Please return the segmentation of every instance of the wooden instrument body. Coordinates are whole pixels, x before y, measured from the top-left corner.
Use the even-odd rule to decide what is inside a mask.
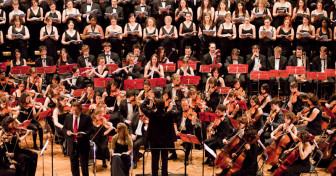
[[[273,175],[274,176],[281,176],[287,168],[288,168],[298,159],[299,155],[299,153],[298,149],[294,149],[286,158],[276,170]]]
[[[274,165],[278,163],[279,156],[280,156],[284,148],[286,148],[287,144],[289,143],[291,139],[290,138],[286,133],[279,131],[275,136],[275,137],[279,138],[271,144],[271,145],[266,148],[268,152],[267,153],[268,157],[266,161],[267,165],[268,164]]]

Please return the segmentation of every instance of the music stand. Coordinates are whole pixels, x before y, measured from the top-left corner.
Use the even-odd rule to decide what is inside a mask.
[[[37,121],[44,119],[48,117],[50,117],[54,114],[53,113],[54,108],[50,109],[46,111],[43,111],[40,115]]]
[[[94,78],[94,87],[106,87],[108,82],[108,81],[113,80],[113,78]]]
[[[200,112],[198,113],[199,117],[199,120],[203,122],[214,122],[216,118],[220,117],[215,113],[205,112]]]
[[[289,66],[288,66],[287,65],[286,69],[290,75],[305,75],[306,73],[306,67]],[[301,90],[301,81],[299,82],[300,86],[300,92]]]
[[[220,95],[221,94],[228,94],[231,88],[232,87],[217,87],[217,89]]]
[[[251,71],[250,75],[250,79],[253,80],[257,80],[258,84],[258,94],[259,92],[259,88],[260,90],[259,84],[260,86],[260,80],[269,80],[270,78],[269,72],[267,71]]]
[[[288,78],[289,76],[289,72],[288,74],[287,70],[271,70],[269,71],[270,73],[270,77],[279,78]],[[280,97],[279,94],[280,85],[280,81],[278,81],[278,97]]]
[[[77,64],[72,64],[68,65],[62,65],[58,67],[58,74],[67,74],[72,72],[72,68],[75,66],[77,66]]]
[[[189,67],[193,69],[194,70],[198,69],[197,68],[197,61],[188,61],[189,65]],[[182,64],[182,61],[178,61],[177,66],[178,70],[181,66]]]
[[[119,64],[106,64],[106,67],[109,69],[108,74],[112,74],[112,72],[113,72],[119,68],[118,65]]]
[[[85,94],[87,90],[85,89],[75,89],[72,96],[75,97],[81,97],[84,92]]]
[[[193,144],[193,148],[195,144],[197,145],[201,145],[200,141],[198,139],[195,135],[180,133],[179,132],[179,136],[183,142],[189,143]],[[191,151],[191,158],[192,156],[192,149]]]
[[[124,88],[125,90],[130,89],[142,89],[143,87],[144,79],[133,79],[129,80],[124,80]]]
[[[336,77],[336,69],[325,69],[325,71],[327,75],[327,77]],[[334,90],[336,93],[336,80],[335,83],[335,90]]]
[[[15,66],[17,67],[12,67],[11,70],[11,74],[29,74],[29,69],[32,67],[30,66]]]
[[[48,66],[44,67],[37,67],[36,70],[37,74],[42,74],[55,73],[56,71],[56,66]]]
[[[180,83],[186,85],[198,85],[200,80],[200,76],[181,76],[180,79],[181,80]]]
[[[6,73],[7,67],[7,62],[3,62],[1,63],[0,64],[0,69],[3,69]]]
[[[159,64],[162,65],[164,72],[176,72],[176,64],[174,63],[167,63],[163,64]]]
[[[307,74],[307,79],[316,80],[317,82],[317,92],[318,94],[319,81],[327,80],[327,75],[326,73],[318,72],[306,72]]]
[[[229,64],[228,72],[233,74],[242,73],[248,73],[248,65],[246,64]]]
[[[151,87],[164,87],[166,84],[166,79],[164,78],[156,78],[152,79],[147,79],[147,81],[149,81],[151,85]]]
[[[30,120],[26,120],[20,124],[18,124],[18,127],[27,128],[32,120],[31,118]]]
[[[203,73],[207,73],[211,72],[212,68],[217,67],[219,67],[220,69],[221,65],[219,64],[213,64],[211,65],[200,65],[200,67],[199,72]]]

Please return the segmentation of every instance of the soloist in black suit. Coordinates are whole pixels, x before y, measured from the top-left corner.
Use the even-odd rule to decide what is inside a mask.
[[[287,62],[287,58],[283,56],[280,56],[279,66],[279,70],[286,70]],[[267,59],[268,61],[268,70],[275,70],[275,56],[272,56]],[[288,90],[288,78],[280,78],[280,82],[283,82],[284,84],[284,95],[289,95],[287,94]],[[269,83],[271,91],[272,89],[273,91],[273,86],[276,79],[277,78],[271,77]],[[276,93],[278,92],[274,92],[272,93]]]
[[[73,114],[70,114],[66,116],[63,129],[62,130],[67,139],[68,148],[69,156],[70,154],[71,167],[72,175],[75,176],[80,176],[79,167],[79,163],[78,159],[80,158],[81,167],[82,173],[83,176],[87,176],[89,175],[88,164],[89,156],[90,144],[89,137],[87,137],[91,134],[92,126],[92,121],[89,115],[82,113],[79,117],[78,132],[85,132],[86,134],[81,137],[77,137],[77,142],[74,141],[74,136],[69,136],[67,135],[67,131],[69,131],[73,132],[73,126],[75,118]]]
[[[77,62],[79,68],[81,68],[86,67],[85,60],[83,55],[82,55],[78,57]],[[96,66],[97,64],[95,63],[97,63],[95,58],[94,55],[89,54],[88,58],[88,62],[89,62],[93,65],[91,66]]]
[[[125,24],[124,21],[124,14],[123,7],[119,6],[117,6],[116,9],[116,13],[118,14],[118,18],[117,21],[118,25],[123,26]],[[108,8],[107,6],[105,13],[109,13],[109,14],[113,13],[113,11],[114,7],[110,6]],[[108,16],[106,15],[104,15],[105,22],[106,24],[110,24],[110,21]]]

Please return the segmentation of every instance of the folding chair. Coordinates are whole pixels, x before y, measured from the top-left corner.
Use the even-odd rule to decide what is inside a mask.
[[[316,158],[317,159],[315,163],[313,164],[311,164],[310,170],[308,172],[304,173],[303,173],[300,175],[306,174],[310,174],[310,176],[313,174],[316,174],[314,175],[318,176],[318,173],[316,169],[316,165],[317,167],[318,165],[321,160],[323,156],[323,155],[322,151],[321,151],[317,149],[315,149],[317,150],[313,153],[312,158]]]

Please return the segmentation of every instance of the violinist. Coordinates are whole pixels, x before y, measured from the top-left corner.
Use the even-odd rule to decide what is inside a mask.
[[[137,168],[137,163],[142,156],[143,156],[142,153],[139,152],[140,147],[144,145],[145,150],[147,147],[148,149],[147,139],[146,141],[147,136],[147,132],[149,120],[142,112],[140,108],[138,106],[139,116],[135,115],[132,120],[129,130],[130,130],[130,134],[133,141],[133,167],[134,169]]]
[[[260,107],[263,111],[265,113],[270,112],[271,107],[270,105],[270,101],[271,103],[272,99],[271,95],[268,94],[269,90],[269,85],[266,83],[262,84],[262,85],[260,89],[261,94],[258,97],[261,105],[260,106]]]
[[[51,81],[51,85],[50,83],[46,88],[45,92],[43,94],[44,97],[46,97],[50,90],[50,86],[53,84],[59,84],[60,86],[60,91],[65,91],[63,84],[63,81],[61,84],[60,79],[60,78],[58,74],[54,74],[52,77]]]
[[[213,77],[208,81],[209,85],[209,89],[207,93],[206,91],[206,95],[205,102],[206,100],[206,105],[214,111],[216,108],[219,102],[219,93],[217,89],[217,83],[215,78]]]
[[[1,97],[0,100],[0,125],[4,118],[10,115],[10,111],[8,111],[9,107],[8,109],[8,103],[6,99],[7,98]]]
[[[143,84],[144,90],[141,90],[138,95],[137,98],[138,101],[142,101],[146,98],[153,99],[154,97],[153,90],[151,88],[150,82],[146,80],[145,80]]]
[[[222,140],[228,137],[233,131],[233,129],[227,117],[226,116],[226,108],[223,104],[219,104],[216,109],[216,113],[219,117],[207,128],[209,128],[208,135],[212,137],[205,140],[204,143],[210,147],[216,153],[216,149],[225,147],[224,146]],[[214,166],[214,160],[215,158],[207,152],[206,151],[204,155],[208,157],[204,164],[208,164],[210,166]]]
[[[22,94],[23,93],[24,93],[27,88],[27,83],[26,81],[22,79],[23,80],[19,80],[18,85],[18,89],[13,92],[12,96],[13,100],[18,101],[20,98]]]
[[[1,142],[0,151],[0,170],[1,176],[11,176],[20,175],[20,169],[18,164],[15,164],[8,160],[10,159],[9,153],[8,155],[6,152],[6,146],[2,146],[4,145],[2,141],[0,141]]]
[[[282,148],[281,153],[277,153],[279,157],[283,151],[284,152],[285,150],[290,148],[296,140],[297,136],[297,129],[294,125],[293,123],[295,119],[296,118],[294,113],[290,112],[289,112],[285,114],[284,123],[279,125],[270,135],[270,139],[266,140],[266,141],[265,145],[268,146],[269,154],[268,152],[269,158],[264,162],[268,163],[272,163],[271,159],[273,158],[272,155],[276,155],[277,154],[274,154],[278,149],[277,148],[278,147]],[[269,169],[267,170],[270,172],[274,172],[278,167],[279,166],[275,164]],[[273,144],[276,148],[273,148],[272,149]],[[288,140],[284,138],[289,138],[289,140]],[[278,160],[274,162],[278,163]],[[272,153],[270,152],[275,152],[274,153],[270,154]]]
[[[181,67],[178,69],[176,73],[183,76],[194,76],[194,72],[192,68],[190,67],[189,66],[189,62],[187,58],[184,58],[182,61]]]
[[[30,75],[27,79],[27,88],[31,90],[34,90],[36,92],[41,92],[42,88],[42,79],[38,76],[37,75],[36,69],[35,67],[31,67],[29,70]]]
[[[73,91],[73,90],[77,89],[81,89],[85,87],[84,84],[85,86],[85,78],[81,76],[80,75],[80,71],[78,67],[76,66],[75,65],[72,69],[72,77],[70,78],[66,78],[65,80],[67,84],[66,86],[69,91],[70,89],[72,93]]]
[[[94,100],[93,98],[95,94],[94,89],[92,84],[87,84],[86,87],[86,92],[81,96],[80,100],[81,104],[92,104]]]
[[[197,116],[196,112],[195,112],[190,108],[188,99],[184,98],[181,101],[182,111],[183,109],[182,116],[181,114],[177,120],[177,123],[174,123],[175,132],[178,137],[181,134],[179,133],[188,134],[194,134],[194,125],[196,124]],[[188,159],[192,147],[192,143],[187,143],[185,142],[182,144],[185,149],[186,149],[185,156],[185,164],[188,165],[189,163]]]
[[[70,114],[69,113],[70,107],[71,106],[67,105],[69,99],[66,97],[62,95],[60,95],[57,99],[56,107],[55,108],[53,112],[52,118],[55,125],[56,131],[58,136],[63,136],[63,133],[61,132],[61,128],[62,130],[66,115]]]
[[[109,107],[117,119],[118,117],[119,119],[119,115],[115,113],[119,112],[118,111],[118,108],[120,104],[120,99],[118,98],[119,96],[120,90],[117,88],[118,84],[116,81],[112,80],[109,80],[107,84],[105,91],[106,90],[103,94],[103,100],[107,107]]]
[[[237,96],[235,93],[231,92],[232,93],[229,93],[227,98],[228,98],[227,104],[223,104],[227,107],[226,112],[227,116],[231,119],[236,119],[237,117],[237,113],[239,110],[239,106],[236,100]],[[235,125],[232,120],[231,122],[233,126],[234,128],[235,126]]]
[[[236,78],[232,80],[232,83],[234,86],[234,88],[230,90],[232,91],[233,90],[234,94],[235,92],[238,101],[246,101],[245,98],[246,94],[242,87],[241,88],[241,83],[239,79]]]
[[[241,133],[239,133],[244,128],[244,120],[240,120],[239,126],[240,126],[238,130],[234,130],[236,131],[230,135],[233,136],[238,133],[238,138],[240,138],[240,142],[241,143],[237,144],[240,148],[239,147],[237,151],[232,151],[231,156],[231,157],[234,161],[232,162],[233,166],[231,166],[227,169],[222,170],[222,172],[216,175],[219,176],[224,176],[228,174],[230,174],[233,176],[252,175],[256,175],[258,168],[257,155],[258,157],[258,146],[255,139],[259,139],[257,137],[257,131],[253,129],[250,129]],[[228,141],[224,140],[223,141],[224,144],[228,144]],[[243,158],[238,159],[237,156],[241,156]],[[246,157],[243,157],[243,153],[244,155]]]
[[[250,103],[250,108],[247,112],[246,110],[247,116],[248,118],[249,116],[249,122],[250,128],[254,129],[259,130],[262,128],[263,124],[264,123],[262,118],[263,112],[263,111],[260,107],[260,103],[258,98],[257,95],[253,95],[249,101]]]
[[[171,98],[171,93],[169,91],[165,90],[163,93],[162,98],[165,102],[165,106],[164,110],[167,112],[171,110],[172,110],[172,109],[175,104],[173,104],[173,102]]]
[[[36,119],[40,114],[43,108],[39,107],[41,108],[37,111],[36,108],[36,104],[32,99],[31,101],[31,97],[28,93],[24,92],[21,96],[19,100],[19,110],[21,111],[18,115],[17,119],[18,119],[20,123],[25,122],[23,121],[32,119],[27,128],[33,130],[33,137],[34,147],[32,147],[36,150],[39,150],[43,148],[43,130],[41,125]],[[40,147],[37,147],[36,139],[37,137],[37,133],[38,131],[40,142]]]
[[[298,90],[298,83],[296,82],[291,82],[290,84],[290,88],[291,94],[289,98],[289,100],[287,104],[288,107],[290,112],[294,112],[296,114],[302,110],[303,108],[302,94],[300,97],[300,92]]]
[[[6,77],[6,73],[5,70],[1,69],[0,70],[0,91],[3,92],[10,92],[10,89],[16,87],[17,85],[17,83],[15,83],[10,80]]]
[[[195,89],[197,88],[190,88],[189,95],[189,104],[190,108],[192,108],[196,113],[200,112],[202,107],[203,107],[202,104],[205,105],[205,101],[202,100],[198,94],[197,90]]]
[[[109,135],[109,134],[114,128],[111,122],[108,122],[103,116],[104,112],[105,111],[99,108],[96,108],[92,114],[91,113],[91,117],[93,125],[92,133],[90,137],[91,141],[95,142],[95,143],[97,147],[96,152],[96,159],[98,159],[102,160],[104,169],[105,168],[107,168],[106,160],[109,160],[109,156],[110,156],[108,147]]]
[[[104,112],[103,115],[107,114],[106,113],[107,107],[103,100],[102,95],[103,97],[103,93],[99,91],[97,91],[94,96],[93,99],[93,103],[89,106],[90,114],[94,112],[95,109],[100,109]]]
[[[172,82],[171,84],[167,84],[164,89],[164,92],[169,92],[170,96],[171,94],[171,100],[176,103],[174,104],[179,104],[181,99],[184,97],[183,89],[181,85],[180,75],[179,75],[175,73],[175,74],[172,75]]]
[[[241,56],[239,56],[240,52],[240,50],[236,48],[234,48],[231,53],[231,56],[226,57],[225,65],[227,68],[232,64],[244,64],[244,58]],[[239,79],[240,82],[244,84],[245,82],[245,74],[236,73],[238,74],[231,74],[231,73],[225,76],[225,82],[229,84],[229,86],[231,82],[232,82],[234,86],[233,80],[234,78]]]
[[[225,83],[223,77],[224,75],[221,74],[220,71],[219,67],[215,67],[211,69],[211,77],[210,76],[206,81],[205,89],[206,93],[209,89],[209,82],[210,78],[213,77],[215,78],[217,83],[216,85],[219,87],[225,87]]]
[[[309,133],[310,132],[303,130],[305,131],[300,131],[297,136],[297,137],[299,141],[296,147],[289,149],[284,152],[284,154],[288,154],[294,150],[298,150],[298,157],[290,167],[286,169],[282,175],[299,175],[302,173],[308,173],[311,167],[310,158],[314,150],[314,144],[311,144],[311,137]]]
[[[308,115],[306,116],[300,112],[296,115],[301,118],[301,121],[306,121],[308,122],[307,125],[299,127],[298,130],[298,131],[302,131],[306,130],[307,131],[314,136],[319,135],[322,133],[322,129],[321,125],[322,121],[322,111],[320,107],[320,103],[318,98],[316,95],[312,94],[310,94],[308,99],[308,103],[309,107]]]
[[[48,110],[46,109],[51,109],[55,108],[58,102],[58,98],[60,95],[60,86],[57,84],[51,84],[49,92],[45,100],[44,105],[44,111]],[[53,133],[54,135],[55,133],[55,126],[52,117],[47,117],[46,119]]]
[[[7,117],[3,120],[2,124],[3,130],[3,134],[0,138],[4,140],[3,143],[4,147],[6,150],[6,154],[8,154],[10,158],[17,162],[14,167],[10,165],[10,168],[15,170],[17,175],[34,176],[36,172],[37,162],[38,157],[37,153],[31,151],[26,149],[21,148],[19,144],[29,133],[28,131],[25,135],[24,135],[20,137],[18,132],[15,130],[17,127],[17,121],[13,118],[11,117]],[[2,171],[1,174],[3,174]]]
[[[130,125],[131,121],[134,117],[132,116],[137,115],[138,115],[136,105],[137,107],[137,104],[134,90],[127,90],[126,93],[126,99],[121,101],[120,104],[119,110],[121,117],[120,121],[125,123],[129,125]]]
[[[268,117],[266,119],[264,126],[263,132],[261,136],[260,137],[262,142],[265,143],[265,140],[270,138],[271,133],[281,124],[285,122],[284,117],[284,115],[281,109],[280,108],[280,101],[276,100],[272,100],[270,103],[270,107],[271,107],[269,112],[270,112]]]

